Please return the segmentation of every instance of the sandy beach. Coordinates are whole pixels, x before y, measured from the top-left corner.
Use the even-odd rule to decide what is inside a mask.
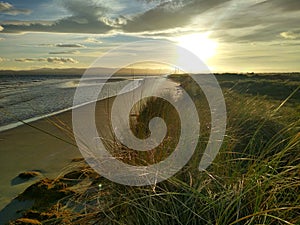
[[[1,156],[0,161],[0,193],[4,193],[0,195],[0,211],[15,197],[36,181],[43,177],[54,178],[59,176],[67,167],[72,164],[72,159],[82,157],[80,152],[76,145],[72,130],[72,110],[70,110],[50,117],[44,118],[6,131],[0,132],[0,139],[1,147],[0,152]],[[109,121],[110,117],[110,110],[115,97],[100,100],[96,103],[95,118],[96,126],[100,136],[106,140],[112,140],[112,133]],[[41,176],[23,182],[19,182],[18,177],[19,174],[27,171],[37,171],[41,172]],[[176,92],[176,88],[177,84],[169,80],[157,78],[158,86],[162,85],[163,88],[168,91],[172,89]],[[86,111],[90,109],[89,104],[76,108],[82,115],[84,119]],[[130,99],[134,92],[127,92],[120,95],[124,96],[129,95]]]
[[[67,171],[74,169],[74,159],[83,158],[76,144],[72,130],[72,110],[70,110],[50,117],[44,118],[6,131],[0,132],[0,140],[1,144],[0,155],[1,153],[0,164],[0,222],[7,221],[7,218],[14,219],[17,211],[21,211],[28,206],[17,203],[13,200],[28,187],[41,179],[46,177],[51,179],[59,177]],[[115,97],[111,97],[96,102],[95,120],[98,131],[101,137],[112,140],[112,133],[109,121],[111,107]],[[38,171],[40,175],[31,179],[23,180],[19,178],[19,174],[27,171]],[[85,118],[86,110],[90,109],[89,104],[73,109],[78,110],[82,113],[82,118]],[[178,85],[163,78],[164,88],[173,88]],[[127,95],[132,96],[133,92],[122,93],[123,97]]]
[[[41,171],[41,175],[47,177],[54,178],[60,174],[71,162],[75,158],[82,157],[70,132],[72,129],[72,110],[60,114],[33,122],[28,125],[25,124],[10,130],[4,131],[0,133],[0,138],[1,148],[0,152],[1,156],[0,161],[0,175],[1,179],[0,184],[0,209],[2,209],[15,197],[29,186],[38,180],[39,178],[34,179],[21,183],[13,182],[21,172],[34,170]],[[96,111],[97,117],[107,116],[107,107],[113,100],[110,98],[97,102]],[[65,128],[61,129],[57,126],[67,127],[67,132]],[[100,119],[99,121],[104,121]],[[57,137],[50,136],[52,135]]]

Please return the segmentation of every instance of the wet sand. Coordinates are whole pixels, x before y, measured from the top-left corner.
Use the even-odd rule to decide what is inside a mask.
[[[25,190],[29,186],[37,181],[40,177],[22,183],[14,182],[19,174],[25,171],[29,171],[36,170],[41,171],[42,177],[56,178],[69,167],[73,167],[72,159],[83,157],[77,147],[72,134],[72,110],[50,117],[35,121],[27,125],[23,125],[6,131],[0,132],[0,211],[8,204],[19,194]],[[115,97],[111,97],[97,102],[95,112],[96,124],[99,134],[106,139],[112,140],[112,132],[109,120],[110,118],[110,110]],[[173,82],[163,79],[160,83],[168,93],[169,88],[176,88],[177,84]],[[85,109],[90,109],[89,104],[78,108],[84,117]],[[68,133],[65,128],[59,129],[57,125],[64,127],[68,127]],[[128,92],[121,95],[132,95],[134,92]],[[49,135],[54,135],[58,138]]]
[[[36,170],[41,171],[42,176],[53,178],[57,177],[67,166],[72,164],[71,161],[75,158],[82,157],[81,154],[76,145],[72,135],[68,135],[72,129],[72,110],[66,112],[30,123],[30,125],[23,125],[10,130],[0,132],[0,206],[0,210],[4,208],[11,200],[41,177],[21,183],[15,183],[13,182],[20,173],[25,171]],[[97,102],[96,111],[97,117],[104,118],[99,120],[104,122],[108,115],[108,108],[114,98],[109,98]],[[69,132],[64,129],[62,130],[57,127],[57,125],[68,127]],[[46,132],[59,137],[57,138],[45,133]],[[69,144],[61,140],[60,139],[66,140]],[[36,129],[31,126],[33,126],[39,129]]]

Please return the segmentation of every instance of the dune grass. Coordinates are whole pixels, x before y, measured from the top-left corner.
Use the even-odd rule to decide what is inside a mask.
[[[275,89],[265,89],[252,83],[261,82],[259,78],[239,77],[217,77],[223,89],[226,102],[228,115],[226,136],[221,149],[217,157],[209,168],[203,172],[198,172],[198,165],[209,135],[210,115],[205,98],[193,81],[186,76],[175,75],[170,78],[179,83],[189,94],[200,110],[202,121],[201,136],[194,156],[186,166],[173,177],[156,185],[143,187],[130,187],[117,184],[95,174],[89,166],[84,166],[82,179],[91,178],[85,185],[71,187],[75,194],[69,197],[67,201],[59,201],[52,210],[57,216],[42,222],[46,224],[216,224],[220,225],[237,224],[300,224],[300,130],[299,107],[299,81],[285,82],[286,90],[280,86],[281,99],[275,94]],[[114,153],[125,162],[135,165],[145,165],[157,162],[168,156],[178,137],[179,118],[175,110],[159,98],[149,98],[132,122],[133,131],[138,137],[143,138],[150,134],[147,128],[148,121],[155,116],[160,116],[165,119],[168,126],[167,138],[157,149],[149,152],[138,153],[120,146]],[[264,77],[264,81],[276,88],[278,83],[283,84],[275,78]],[[243,79],[252,79],[250,87]],[[248,85],[248,90],[243,91],[244,85]]]
[[[195,156],[185,168],[174,177],[153,187],[136,188],[126,187],[121,193],[121,199],[116,202],[114,206],[109,209],[108,215],[118,224],[297,224],[300,220],[300,173],[300,148],[299,120],[295,108],[282,105],[283,101],[270,100],[267,96],[263,97],[258,95],[252,96],[248,94],[244,95],[235,90],[236,87],[224,90],[228,113],[228,125],[226,137],[220,153],[208,170],[202,173],[197,172],[197,168],[203,145],[200,140]],[[181,85],[194,97],[194,103],[203,106],[203,100],[197,95],[192,80],[181,81]],[[297,88],[286,97],[287,102],[297,94]],[[159,103],[155,102],[149,102],[149,107]],[[295,118],[291,124],[291,118]],[[145,108],[148,114],[149,109]]]

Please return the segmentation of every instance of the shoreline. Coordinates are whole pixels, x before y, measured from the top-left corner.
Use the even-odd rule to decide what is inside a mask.
[[[0,141],[1,145],[6,147],[0,149],[1,158],[0,159],[0,193],[6,193],[0,197],[0,224],[5,224],[22,216],[22,213],[32,207],[33,201],[19,200],[19,197],[29,188],[33,185],[46,180],[55,180],[60,178],[69,171],[72,171],[78,167],[77,162],[85,162],[82,155],[77,146],[75,140],[69,136],[72,132],[72,108],[70,110],[48,117],[37,120],[27,125],[25,124],[12,129],[0,132]],[[101,126],[108,126],[105,122],[109,116],[107,108],[112,106],[111,105],[115,96],[96,101],[96,113]],[[40,171],[40,176],[38,176],[20,183],[14,184],[14,181],[18,178],[20,174],[27,171]],[[59,127],[70,127],[69,135]],[[83,109],[89,104],[85,104],[76,108]],[[58,137],[58,138],[49,135],[48,132]],[[43,132],[37,129],[42,129],[48,133]],[[57,138],[63,139],[68,142],[64,142]],[[58,123],[57,126],[53,123]]]
[[[82,156],[75,142],[74,138],[70,137],[72,130],[72,109],[70,109],[60,113],[33,121],[28,124],[21,124],[20,126],[4,131],[0,132],[0,142],[3,147],[0,151],[1,156],[0,161],[0,174],[1,178],[0,187],[0,193],[6,193],[0,197],[0,210],[3,210],[11,201],[28,187],[37,181],[37,179],[33,179],[17,185],[12,185],[12,180],[16,178],[21,172],[35,170],[44,171],[42,177],[56,178],[71,162],[75,158],[83,157]],[[97,101],[96,107],[97,116],[106,116],[107,112],[106,108],[113,100],[114,96]],[[77,107],[85,107],[88,103]],[[68,131],[61,130],[61,128],[68,129]],[[66,142],[61,141],[66,139]]]
[[[22,121],[13,122],[5,125],[0,126],[0,133],[3,132],[16,128],[20,126],[28,124],[42,119],[49,118],[74,109],[79,108],[86,105],[93,103],[93,101],[89,102],[87,102],[77,105],[73,105],[64,109],[60,109],[60,110],[43,115],[35,116],[31,118],[26,119]],[[139,80],[137,80],[137,83],[133,84],[136,86],[131,86],[131,90],[130,88],[119,90],[112,91],[109,95],[97,100],[98,101],[95,102],[100,101],[113,97],[114,97],[118,95],[123,94],[130,92],[136,88],[140,85]],[[126,79],[124,80],[128,81],[131,79]],[[128,86],[127,84],[126,87]]]
[[[9,129],[0,131],[0,143],[2,147],[0,151],[1,156],[0,161],[0,174],[1,178],[0,185],[0,193],[6,193],[0,197],[0,211],[4,207],[15,197],[29,186],[34,183],[34,179],[18,185],[11,185],[11,181],[20,173],[32,170],[44,171],[43,176],[52,178],[58,175],[62,169],[70,163],[73,158],[83,157],[76,144],[72,131],[72,110],[77,109],[81,109],[88,106],[92,102],[88,102],[50,114],[30,119],[24,121],[25,123],[19,122],[13,126],[13,124],[7,125]],[[107,107],[110,107],[117,94],[113,93],[111,96],[96,101],[97,126],[105,127],[106,135],[111,136],[108,131],[109,125],[103,122],[109,119]],[[133,90],[141,85],[139,80],[135,84],[127,86],[117,93],[123,95],[130,94]],[[64,131],[60,129],[68,129]]]
[[[0,224],[1,222],[1,215],[6,215],[9,211],[10,213],[22,210],[22,207],[17,209],[13,208],[18,206],[14,200],[18,196],[30,186],[34,184],[40,180],[45,178],[56,179],[66,172],[69,166],[74,166],[73,159],[83,158],[73,138],[69,136],[72,132],[72,109],[70,109],[49,117],[39,119],[28,124],[23,124],[12,129],[0,132],[0,144],[5,147],[0,150],[0,154],[4,157],[0,157],[0,174],[1,178],[0,185],[0,193],[5,193],[0,198]],[[102,99],[102,100],[98,100],[96,104],[97,126],[103,128],[106,137],[111,137],[110,126],[108,122],[110,109],[115,96]],[[20,173],[28,171],[37,171],[42,171],[41,176],[37,177],[16,185],[12,184],[12,180],[16,179]],[[76,107],[83,110],[90,104],[87,103]],[[129,95],[133,92],[127,89],[122,94]],[[64,132],[59,126],[64,129],[69,127],[68,132]],[[53,134],[58,138],[51,136],[47,133]],[[66,140],[69,144],[58,139]],[[41,130],[48,132],[42,132]]]

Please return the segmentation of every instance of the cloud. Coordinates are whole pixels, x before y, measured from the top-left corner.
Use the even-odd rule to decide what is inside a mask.
[[[99,19],[107,14],[106,13],[110,10],[106,7],[102,6],[99,2],[93,1],[67,0],[61,2],[63,7],[70,12],[71,16],[67,17],[54,21],[47,21],[43,22],[37,21],[17,21],[20,23],[13,22],[9,22],[1,23],[4,28],[3,32],[8,33],[36,32],[45,32],[68,33],[98,33],[100,34],[109,32],[112,28],[112,27]]]
[[[14,6],[7,2],[0,2],[0,14],[14,15],[25,14],[29,14],[33,11],[26,9],[18,9],[14,7]]]
[[[75,50],[77,51],[59,51],[49,52],[49,54],[78,54],[81,52],[79,51]]]
[[[102,43],[102,41],[98,40],[97,39],[92,37],[89,37],[85,39],[84,42],[89,43]]]
[[[44,44],[38,44],[37,47],[55,47],[55,45],[53,44],[48,44],[42,43]],[[25,44],[25,46],[26,46],[26,45]]]
[[[287,9],[284,5],[285,1],[270,0],[272,1],[263,1],[260,3],[241,1],[232,6],[232,10],[224,15],[221,20],[214,24],[211,34],[211,38],[216,38],[223,42],[235,43],[237,42],[242,43],[279,41],[285,38],[281,35],[288,35],[287,31],[292,31],[298,28],[300,23],[300,17],[296,15],[293,11]],[[295,2],[295,9],[299,1],[297,0],[288,0],[291,4]]]
[[[53,57],[49,57],[48,59],[47,57],[47,62],[52,63],[78,63],[78,61],[77,61],[72,58],[67,58]]]
[[[100,17],[99,20],[101,20],[103,22],[107,25],[115,28],[119,28],[122,27],[122,26],[127,24],[127,20],[126,18],[122,16],[115,18],[111,18],[104,16]]]
[[[55,45],[56,47],[71,48],[82,48],[86,46],[79,44],[64,44],[60,43]]]
[[[280,36],[285,39],[292,39],[292,40],[300,38],[300,32],[298,33],[296,33],[292,31],[287,31],[289,32],[284,32],[280,33]]]
[[[294,31],[299,27],[300,21],[297,11],[300,10],[300,0],[251,0],[247,1],[225,0],[137,0],[133,3],[127,3],[128,1],[115,0],[111,3],[105,3],[105,1],[95,0],[82,1],[76,0],[61,0],[61,6],[68,11],[70,16],[54,21],[5,21],[1,23],[0,30],[3,33],[22,32],[50,32],[73,33],[83,33],[107,35],[113,33],[132,35],[149,38],[165,38],[169,39],[173,36],[178,36],[190,33],[199,33],[210,32],[211,38],[215,38],[222,42],[265,42],[273,40],[292,39],[296,36],[290,32],[298,33]],[[139,8],[139,12],[130,13],[132,9],[113,10],[111,7],[117,7],[118,3],[121,8],[132,7],[136,3],[144,6]],[[81,48],[85,46],[77,44],[61,44],[61,46],[53,45],[52,47],[66,47]],[[85,43],[100,43],[102,42],[92,37],[84,40]],[[119,12],[124,13],[119,16]]]
[[[56,63],[60,64],[69,63],[78,63],[78,61],[77,61],[72,58],[53,57],[50,57],[46,58],[21,58],[15,59],[15,61],[20,62],[30,63],[33,62],[41,62]]]
[[[160,31],[165,29],[169,29],[186,26],[190,24],[194,18],[205,12],[230,1],[231,0],[212,0],[208,1],[204,0],[183,0],[161,1],[155,1],[154,8],[144,11],[142,10],[150,7],[142,8],[139,13],[131,14],[129,8],[124,15],[119,15],[114,12],[103,3],[103,1],[92,1],[66,0],[61,2],[63,7],[72,15],[55,21],[28,21],[21,21],[19,24],[13,21],[2,23],[4,30],[3,32],[9,33],[28,32],[51,32],[74,33],[83,33],[104,34],[116,29],[125,32],[131,32]]]
[[[279,9],[283,11],[300,11],[300,1],[298,0],[267,0],[257,5],[262,6],[264,6],[272,8]]]
[[[46,58],[19,58],[14,60],[17,62],[43,62],[47,61]]]
[[[198,0],[190,0],[184,1],[180,0],[166,1],[150,1],[144,0],[148,2],[160,2],[160,4],[152,9],[128,19],[123,28],[124,32],[134,33],[136,35],[153,38],[169,38],[175,36],[181,36],[190,33],[203,33],[207,32],[211,33],[210,38],[218,39],[219,42],[239,43],[280,41],[283,38],[281,34],[287,31],[293,31],[299,27],[300,21],[300,17],[296,12],[299,8],[300,0],[287,0],[287,2],[280,0],[251,0],[247,1],[221,0],[206,1]],[[290,33],[289,38],[296,36]]]
[[[174,0],[172,1],[163,2],[156,7],[151,9],[144,13],[136,16],[128,20],[126,24],[123,26],[123,30],[127,32],[157,31],[185,26],[190,25],[191,21],[196,17],[207,11],[230,1],[231,0],[212,0],[208,1],[202,0],[185,0],[187,1],[179,0]]]
[[[6,62],[10,61],[10,59],[2,57],[0,57],[0,63]]]
[[[46,26],[51,26],[53,23],[53,21],[45,21],[41,20],[25,21],[9,20],[7,21],[3,21],[1,22],[3,26],[8,25],[25,26],[31,26],[37,24],[43,25]]]
[[[69,17],[63,19],[52,22],[51,23],[50,25],[46,25],[41,23],[35,22],[31,23],[28,25],[20,25],[12,24],[8,23],[2,24],[5,33],[10,33],[43,32],[66,33],[100,33],[98,34],[106,33],[112,29],[111,27],[102,22],[97,20],[89,21],[85,24],[80,22],[77,18],[73,17]]]
[[[66,48],[84,48],[87,47],[83,45],[78,43],[64,43],[52,44],[44,43],[42,44],[38,44],[37,47],[49,47]],[[67,51],[60,51],[63,52],[74,53],[78,53],[78,51],[73,50],[69,50]]]
[[[171,1],[169,0],[136,0],[139,2],[143,2],[150,3],[154,2],[155,3],[161,3]]]

